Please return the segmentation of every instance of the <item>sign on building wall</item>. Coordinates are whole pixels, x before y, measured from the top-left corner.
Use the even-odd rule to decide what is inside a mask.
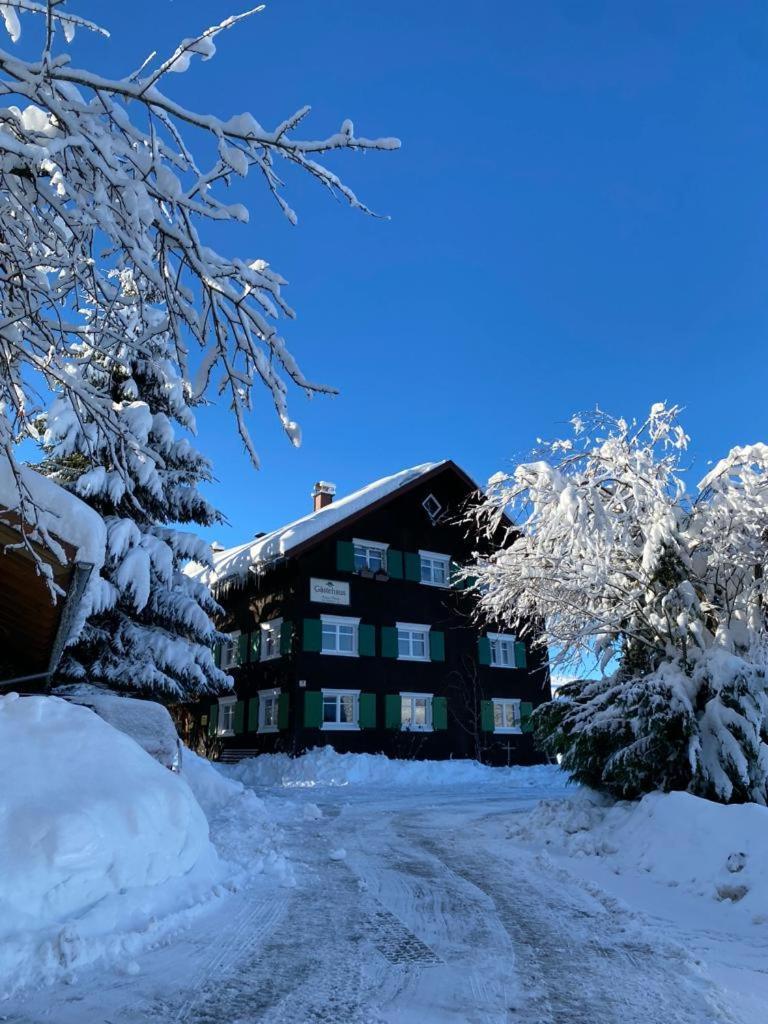
[[[316,578],[310,578],[310,600],[315,602],[339,605],[350,605],[350,583]]]

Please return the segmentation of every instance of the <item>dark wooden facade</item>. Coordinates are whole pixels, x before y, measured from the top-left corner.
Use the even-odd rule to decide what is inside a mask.
[[[530,639],[515,644],[516,667],[491,666],[485,629],[472,622],[472,596],[458,585],[436,586],[421,582],[419,551],[448,554],[455,565],[469,561],[474,544],[457,518],[476,486],[458,467],[448,461],[289,551],[286,556],[240,585],[218,590],[217,596],[226,613],[219,626],[223,632],[239,631],[239,666],[233,668],[236,703],[227,713],[227,734],[218,738],[230,758],[237,751],[297,753],[328,742],[339,752],[382,752],[391,756],[428,758],[471,757],[495,764],[530,763],[540,760],[530,736],[529,717],[532,708],[550,697],[548,666],[540,651],[530,649]],[[322,615],[359,618],[358,655],[349,656],[319,652]],[[323,690],[360,691],[356,701],[357,726],[323,723]],[[395,623],[429,625],[429,660],[400,660]],[[351,554],[354,539],[389,544],[388,573],[355,572]],[[402,694],[429,695],[431,729],[402,724]],[[349,605],[324,604],[311,598],[312,579],[349,585]],[[260,661],[260,623],[282,618],[279,657]],[[198,728],[212,736],[222,733],[223,705],[209,699],[198,708]],[[495,731],[493,700],[520,701],[518,729]],[[279,690],[272,709],[277,719],[270,732],[259,726],[259,692]],[[431,494],[443,508],[435,522],[425,509],[424,502]]]

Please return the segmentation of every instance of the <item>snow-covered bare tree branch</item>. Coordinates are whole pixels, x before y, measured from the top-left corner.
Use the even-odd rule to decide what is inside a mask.
[[[42,21],[44,42],[39,59],[30,61],[0,50],[0,93],[6,98],[0,112],[0,447],[12,458],[14,441],[35,434],[35,420],[48,389],[68,395],[72,409],[107,439],[116,473],[125,469],[125,449],[136,441],[126,434],[108,399],[92,387],[80,363],[96,354],[105,362],[124,344],[121,294],[114,273],[131,272],[141,294],[153,294],[164,318],[153,330],[170,331],[182,378],[194,382],[194,398],[213,392],[228,403],[243,441],[254,463],[258,458],[247,427],[257,388],[265,385],[288,437],[298,444],[300,431],[288,414],[288,384],[310,392],[333,390],[305,378],[279,331],[279,320],[294,316],[282,293],[283,279],[258,252],[243,257],[220,254],[206,242],[205,229],[210,222],[248,222],[248,208],[226,200],[229,181],[255,174],[292,223],[296,218],[285,198],[278,164],[296,166],[349,206],[369,212],[351,189],[317,159],[336,150],[391,150],[399,145],[395,139],[357,137],[349,120],[337,131],[319,139],[298,135],[310,109],[305,106],[269,130],[247,112],[224,119],[187,108],[162,91],[163,84],[197,58],[208,60],[215,52],[215,38],[259,7],[186,39],[166,59],[151,56],[137,71],[112,79],[75,66],[56,43],[70,43],[77,28],[97,28],[65,9],[63,1],[6,0],[0,11],[11,40],[17,43],[24,22]],[[150,339],[138,337],[133,343],[139,351]]]
[[[607,678],[569,683],[554,702],[536,715],[540,739],[581,779],[625,796],[653,788],[688,788],[724,799],[768,799],[768,699],[765,688],[766,614],[766,565],[768,561],[768,446],[760,444],[736,448],[700,481],[695,498],[688,495],[683,474],[688,438],[678,421],[679,408],[658,403],[640,425],[598,412],[573,418],[573,436],[543,444],[536,460],[493,478],[476,516],[491,537],[497,536],[504,512],[511,513],[517,525],[500,547],[472,567],[481,614],[523,630],[530,620],[544,623],[542,638],[557,664],[578,668],[588,655],[596,655]]]

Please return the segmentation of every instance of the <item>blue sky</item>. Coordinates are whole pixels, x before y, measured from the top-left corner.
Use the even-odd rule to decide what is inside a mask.
[[[695,474],[731,445],[765,438],[766,258],[768,254],[767,127],[768,17],[764,3],[735,0],[474,0],[360,2],[355,0],[272,0],[265,11],[219,39],[217,57],[167,81],[166,91],[187,105],[223,114],[249,110],[267,126],[308,102],[314,109],[304,131],[319,138],[351,116],[360,135],[398,135],[404,146],[397,154],[345,155],[331,162],[367,202],[391,220],[372,220],[340,206],[313,184],[287,173],[288,197],[300,216],[294,229],[277,213],[255,177],[247,184],[252,223],[214,235],[214,243],[232,253],[265,258],[291,282],[286,294],[299,316],[284,331],[307,376],[337,385],[340,397],[311,401],[294,393],[291,413],[303,424],[304,446],[296,452],[282,435],[266,395],[252,425],[264,468],[251,471],[224,410],[213,408],[201,415],[201,447],[215,459],[218,484],[210,494],[231,522],[208,535],[230,545],[306,512],[314,479],[332,480],[345,492],[408,465],[451,456],[480,481],[526,452],[538,436],[558,435],[571,412],[596,404],[631,417],[661,398],[685,405]],[[114,32],[110,42],[78,36],[76,58],[118,75],[131,70],[154,48],[167,53],[177,40],[239,9],[234,0],[142,0],[110,4],[81,0],[71,8],[101,21]]]

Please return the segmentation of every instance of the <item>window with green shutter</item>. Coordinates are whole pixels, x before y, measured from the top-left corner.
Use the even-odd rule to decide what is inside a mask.
[[[293,623],[289,621],[283,621],[280,627],[280,655],[289,655],[292,651],[294,630]]]
[[[259,725],[259,698],[257,696],[250,699],[248,710],[248,732],[254,732],[258,731]]]
[[[242,734],[244,730],[245,701],[239,699],[235,704],[234,708],[233,725],[233,731],[235,735]]]
[[[445,641],[444,632],[431,630],[429,634],[430,660],[440,662],[445,661]]]
[[[404,556],[405,572],[405,578],[410,581],[417,582],[421,582],[421,556],[417,553],[406,552]]]
[[[481,730],[487,732],[493,732],[495,728],[494,707],[492,700],[483,700],[480,705],[481,715]]]
[[[529,702],[520,702],[520,708],[521,730],[524,733],[529,733],[533,732],[532,714],[533,710],[533,705]]]
[[[304,726],[307,728],[320,728],[322,724],[323,714],[323,696],[321,692],[306,691],[304,695]]]
[[[360,693],[359,700],[358,723],[361,729],[368,729],[376,727],[376,695],[372,693]]]
[[[442,696],[438,696],[432,698],[432,726],[435,731],[447,730],[447,698]]]
[[[336,548],[336,566],[338,571],[349,572],[354,572],[354,544],[350,541],[337,541]]]
[[[394,579],[402,579],[404,574],[403,561],[403,552],[390,548],[388,548],[386,562],[388,575]]]
[[[209,736],[213,736],[217,735],[219,710],[218,703],[210,705],[208,725],[208,732]]]
[[[368,624],[360,624],[358,627],[358,652],[360,656],[375,656],[375,626]]]
[[[381,651],[382,657],[394,658],[398,658],[398,648],[397,629],[394,627],[381,627]]]
[[[289,721],[290,699],[288,693],[280,693],[278,700],[278,729],[283,730],[288,729]]]
[[[401,726],[401,705],[402,703],[400,694],[387,694],[385,697],[385,727],[388,729],[400,730]]]
[[[517,641],[514,645],[515,668],[527,668],[526,644],[522,641]]]
[[[303,650],[306,652],[320,652],[322,643],[321,619],[304,619],[303,624]]]
[[[490,641],[487,636],[478,637],[478,663],[482,666],[490,666],[491,662],[491,652]]]

